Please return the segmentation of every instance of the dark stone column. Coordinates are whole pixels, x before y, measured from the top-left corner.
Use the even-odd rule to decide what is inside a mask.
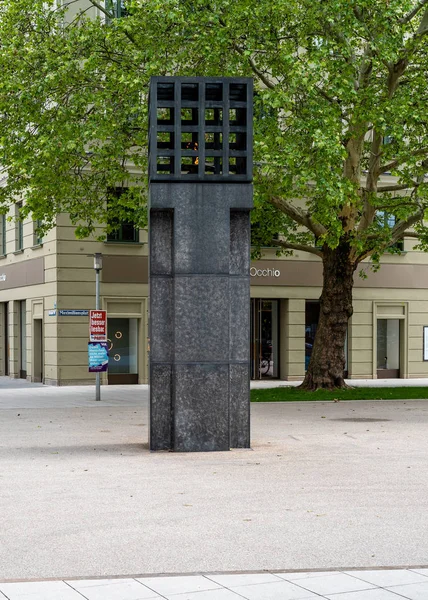
[[[242,148],[250,139],[237,125],[241,141],[229,145],[228,136],[221,138],[222,150],[213,151],[227,161],[235,146],[241,147],[233,169],[204,177],[208,167],[204,167],[193,157],[194,165],[186,171],[182,164],[178,174],[176,168],[184,158],[175,156],[183,152],[188,155],[186,143],[177,142],[183,120],[179,125],[164,121],[166,130],[171,132],[169,155],[154,138],[153,133],[159,123],[157,119],[151,130],[151,148],[156,145],[158,154],[167,154],[172,181],[157,172],[166,166],[151,163],[150,206],[150,442],[151,450],[200,451],[215,451],[250,447],[250,409],[249,398],[250,364],[250,212],[252,205],[251,175]],[[199,141],[193,143],[200,159],[205,161],[210,149],[206,143],[204,130],[192,104],[193,118]],[[173,98],[177,104],[177,97],[188,98],[185,86],[197,81],[198,99],[209,91],[200,80],[179,79],[181,97],[174,77]],[[223,110],[221,123],[228,126],[229,116]],[[232,93],[232,88],[224,83],[223,96]],[[217,136],[220,124],[211,127]],[[156,77],[157,91],[164,94]],[[242,111],[243,97],[236,101]],[[246,94],[249,80],[243,80]],[[174,104],[175,115],[181,109]],[[168,91],[169,78],[165,78]]]

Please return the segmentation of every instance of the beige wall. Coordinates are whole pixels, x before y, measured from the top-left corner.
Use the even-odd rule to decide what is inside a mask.
[[[57,315],[60,309],[90,309],[95,307],[95,278],[92,255],[97,251],[103,254],[106,267],[101,285],[101,303],[111,317],[137,318],[139,325],[139,348],[138,369],[140,382],[147,382],[147,299],[148,295],[147,272],[147,233],[141,231],[141,244],[103,243],[96,239],[99,232],[91,239],[77,241],[66,215],[58,217],[58,227],[48,234],[42,245],[34,247],[34,224],[28,220],[24,225],[24,251],[16,252],[16,226],[10,221],[7,225],[7,255],[0,258],[0,275],[8,269],[27,269],[34,259],[44,259],[44,282],[10,288],[0,281],[0,346],[0,373],[4,373],[4,346],[6,337],[2,335],[4,303],[9,301],[9,321],[10,375],[15,378],[19,373],[19,301],[27,299],[27,378],[37,379],[34,342],[35,330],[43,320],[43,360],[45,382],[56,385],[94,384],[94,376],[87,372],[88,317],[65,317]],[[386,256],[379,274],[369,272],[367,280],[356,279],[354,291],[354,313],[349,323],[348,344],[348,370],[351,378],[376,378],[376,321],[379,311],[389,311],[392,317],[398,305],[406,304],[406,311],[402,317],[406,340],[402,345],[403,366],[402,374],[411,377],[428,377],[428,362],[422,361],[423,339],[423,326],[428,324],[428,254],[410,251],[401,256]],[[278,266],[282,277],[252,277],[251,297],[280,299],[280,378],[296,380],[304,377],[305,300],[317,300],[321,292],[321,264],[313,255],[299,254],[279,260],[273,250],[267,250],[264,260],[257,263],[257,267]],[[406,241],[406,246],[411,247],[413,240]],[[102,380],[105,384],[108,378],[103,374]]]
[[[27,377],[31,380],[37,379],[35,372],[34,339],[35,329],[42,320],[43,346],[43,370],[46,383],[57,385],[94,383],[95,377],[87,371],[88,317],[59,317],[60,309],[95,309],[95,275],[92,254],[100,251],[108,262],[107,255],[131,261],[147,255],[147,236],[144,230],[140,232],[141,244],[102,243],[96,240],[97,232],[91,240],[77,240],[67,217],[61,214],[58,218],[58,226],[48,234],[42,245],[34,246],[34,224],[29,220],[24,223],[24,249],[16,252],[16,224],[7,221],[6,241],[6,255],[0,258],[0,275],[5,271],[6,281],[0,281],[0,318],[6,302],[9,302],[9,317],[8,336],[0,335],[0,374],[4,373],[3,357],[5,344],[9,343],[10,352],[9,369],[12,377],[19,376],[20,359],[19,304],[20,300],[27,300]],[[122,279],[122,283],[101,283],[101,305],[106,308],[113,302],[116,316],[139,319],[139,362],[138,366],[140,382],[147,381],[147,264],[142,284],[132,268],[129,275],[130,283]],[[17,281],[25,283],[24,271],[34,274],[35,258],[44,260],[43,284],[15,286]],[[2,318],[0,328],[4,322]]]

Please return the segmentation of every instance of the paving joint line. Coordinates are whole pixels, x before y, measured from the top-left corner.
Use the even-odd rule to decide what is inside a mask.
[[[86,597],[88,596],[85,596],[78,590],[72,587],[67,581],[63,580],[60,580],[71,589],[80,595],[86,600],[90,600]]]

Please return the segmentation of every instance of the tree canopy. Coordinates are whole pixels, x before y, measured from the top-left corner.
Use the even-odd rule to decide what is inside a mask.
[[[68,211],[85,235],[96,221],[106,222],[105,191],[125,181],[139,184],[138,193],[122,201],[124,209],[143,206],[147,147],[147,88],[149,76],[170,73],[186,75],[254,75],[256,82],[255,156],[257,171],[258,220],[267,225],[259,230],[260,241],[267,241],[273,232],[282,234],[282,244],[319,253],[323,242],[334,248],[344,234],[351,236],[356,260],[381,252],[413,224],[424,239],[426,235],[422,220],[427,195],[425,173],[428,153],[427,124],[428,60],[424,39],[428,31],[428,3],[424,0],[327,0],[315,3],[310,0],[275,0],[268,3],[243,0],[208,2],[200,0],[133,0],[122,2],[122,19],[114,2],[100,3],[95,0],[65,0],[61,9],[55,1],[11,0],[0,7],[0,24],[2,84],[0,94],[1,132],[1,163],[7,176],[0,198],[4,205],[23,195],[29,211],[49,224],[57,212]],[[395,216],[395,226],[385,227],[385,219],[375,217],[379,213]],[[384,183],[387,172],[394,176],[393,182]],[[137,216],[144,222],[144,210]]]
[[[69,212],[79,235],[89,234],[97,222],[107,223],[106,199],[110,188],[131,185],[131,192],[117,200],[114,209],[126,218],[130,210],[139,225],[145,222],[145,190],[147,147],[147,92],[150,75],[253,76],[256,82],[255,119],[256,208],[253,219],[258,223],[256,242],[260,245],[270,244],[274,233],[280,236],[273,242],[281,251],[304,250],[323,259],[324,275],[321,315],[330,314],[328,328],[336,327],[338,353],[342,353],[347,320],[352,313],[352,277],[359,263],[370,256],[375,265],[385,250],[400,251],[394,244],[404,236],[418,237],[421,249],[428,250],[428,230],[424,222],[428,200],[428,141],[427,137],[428,63],[428,0],[269,0],[107,0],[64,0],[60,8],[55,0],[10,0],[0,5],[0,112],[1,116],[0,157],[4,178],[0,194],[0,206],[6,207],[17,198],[25,198],[24,210],[52,225],[58,212]],[[323,364],[325,386],[341,380],[340,367],[325,375],[336,359],[325,355],[317,361]],[[347,297],[338,314],[333,308],[343,296]]]

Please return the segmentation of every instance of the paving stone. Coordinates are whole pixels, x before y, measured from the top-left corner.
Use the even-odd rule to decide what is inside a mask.
[[[427,578],[421,574],[416,573],[408,570],[391,570],[377,570],[355,571],[348,571],[349,575],[378,586],[383,587],[390,587],[396,585],[401,585],[422,582],[426,582]]]
[[[213,581],[203,576],[194,575],[196,576],[180,576],[145,578],[138,578],[135,580],[163,595],[199,592],[207,590],[219,589],[221,586]]]
[[[374,587],[372,584],[359,580],[344,573],[327,574],[329,575],[318,577],[312,577],[298,580],[298,585],[302,587],[318,594],[329,594],[350,592],[353,591],[366,590]]]
[[[263,583],[254,585],[238,586],[231,588],[234,591],[243,597],[248,600],[302,600],[320,598],[315,594],[311,593],[311,592],[286,581],[270,583]]]
[[[387,589],[406,598],[410,600],[428,600],[428,582],[425,583],[419,583],[389,587]]]

